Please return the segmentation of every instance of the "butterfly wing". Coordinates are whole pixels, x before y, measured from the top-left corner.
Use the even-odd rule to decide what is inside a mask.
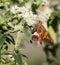
[[[45,32],[44,35],[43,40],[47,43],[49,43],[49,45],[54,45],[54,43],[51,37],[48,32]]]

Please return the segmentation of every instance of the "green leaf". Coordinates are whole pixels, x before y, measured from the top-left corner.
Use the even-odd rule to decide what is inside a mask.
[[[48,30],[50,35],[51,35],[51,36],[55,43],[57,42],[57,39],[56,34],[53,28],[51,27],[53,26],[49,26]]]
[[[56,14],[56,17],[57,15],[60,19],[60,10],[57,10],[55,14]]]
[[[13,25],[16,25],[18,22],[17,18],[16,20],[15,18],[12,22]]]
[[[13,56],[15,60],[18,65],[23,65],[21,53],[20,55],[20,52],[14,52]]]
[[[11,2],[13,0],[2,0],[2,2],[6,3],[7,2]]]
[[[3,39],[2,37],[0,40],[0,48],[2,46],[5,41],[4,37]]]
[[[4,24],[4,18],[0,16],[0,24]]]
[[[28,2],[30,0],[24,0],[24,2]]]
[[[2,46],[5,41],[5,39],[1,33],[0,34],[0,48]]]
[[[26,61],[24,59],[23,61],[24,65],[28,65]]]
[[[2,26],[3,30],[8,30],[7,26],[3,25],[5,26]]]
[[[5,64],[1,63],[1,65],[15,65],[14,62],[9,62]]]
[[[32,4],[32,10],[35,14],[36,13],[36,9],[39,7],[35,4]]]
[[[15,43],[14,39],[12,35],[8,34],[6,38],[6,41],[9,43],[11,43],[15,45]]]
[[[53,22],[53,21],[55,17],[55,14],[53,12],[50,17],[49,25],[50,24]]]
[[[43,0],[34,0],[34,3],[38,5],[43,2],[41,1]]]
[[[51,15],[51,20],[55,18],[55,16],[53,12]]]
[[[0,39],[4,36],[2,35],[4,34],[0,33]]]
[[[5,51],[0,54],[2,55],[12,55],[13,51]]]

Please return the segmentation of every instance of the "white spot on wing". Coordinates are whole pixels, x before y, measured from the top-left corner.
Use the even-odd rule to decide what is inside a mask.
[[[36,32],[35,31],[33,35],[38,36],[38,33]]]

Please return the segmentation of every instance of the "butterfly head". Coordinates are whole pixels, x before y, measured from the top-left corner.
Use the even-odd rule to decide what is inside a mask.
[[[32,40],[33,40],[37,41],[38,39],[38,33],[36,32],[35,31],[32,35]]]

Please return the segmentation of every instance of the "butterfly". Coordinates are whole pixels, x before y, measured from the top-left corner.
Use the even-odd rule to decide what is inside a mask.
[[[42,24],[42,22],[37,22],[39,23],[34,24],[32,31],[32,40],[37,41],[37,44],[40,45],[41,45],[43,40],[45,42],[49,45],[54,45],[54,43],[51,37],[47,31]]]

